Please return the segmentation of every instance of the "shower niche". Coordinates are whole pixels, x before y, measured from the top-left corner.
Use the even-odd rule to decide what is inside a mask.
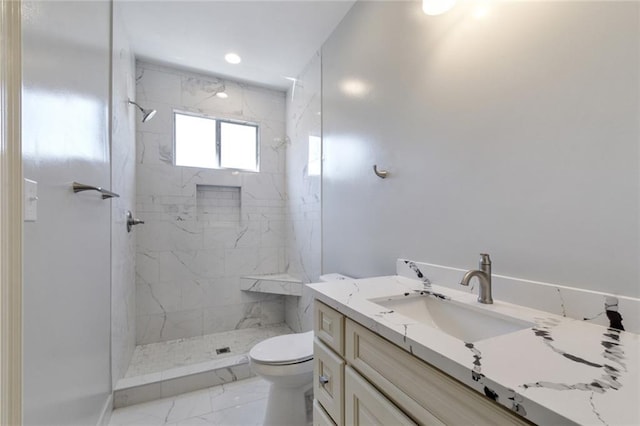
[[[196,215],[197,221],[203,224],[210,224],[218,226],[226,225],[231,226],[239,226],[241,215],[241,187],[237,186],[196,185]]]

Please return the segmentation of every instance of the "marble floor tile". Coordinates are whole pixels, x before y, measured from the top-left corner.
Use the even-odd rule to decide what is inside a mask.
[[[267,398],[258,400],[216,411],[206,415],[198,417],[208,422],[203,424],[213,425],[238,426],[259,426],[263,424],[265,409],[266,411]],[[183,422],[176,423],[177,425],[198,424],[189,422],[195,419],[191,419],[187,419]]]
[[[182,425],[256,425],[262,424],[266,406],[269,384],[261,378],[252,378],[232,383],[218,386],[203,390],[183,394],[178,396],[126,407],[114,410],[109,425],[113,426]]]
[[[218,411],[233,407],[242,406],[254,401],[261,400],[267,398],[269,390],[269,382],[258,378],[253,379],[243,380],[209,388],[209,393],[212,411]]]
[[[166,424],[166,419],[171,407],[175,402],[175,398],[165,398],[117,409],[113,410],[110,420],[109,425],[118,426],[131,426],[136,425],[145,426],[162,425]],[[188,394],[184,394],[183,397],[188,397]]]
[[[185,419],[207,414],[213,411],[210,395],[207,388],[206,390],[191,392],[187,394],[183,394],[175,398],[170,410],[165,418],[166,423],[171,423],[178,422]]]

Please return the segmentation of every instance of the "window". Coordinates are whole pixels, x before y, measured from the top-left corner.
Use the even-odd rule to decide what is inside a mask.
[[[217,137],[217,120],[175,113],[175,164],[182,166],[213,168],[218,167],[216,143]]]
[[[258,126],[254,124],[225,120],[174,112],[174,128],[175,164],[179,166],[210,168],[223,168],[258,171]]]

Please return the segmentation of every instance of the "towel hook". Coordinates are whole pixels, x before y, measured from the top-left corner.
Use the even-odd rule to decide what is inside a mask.
[[[387,177],[389,172],[386,170],[378,170],[377,165],[374,164],[373,167],[374,173],[379,177],[383,179]]]

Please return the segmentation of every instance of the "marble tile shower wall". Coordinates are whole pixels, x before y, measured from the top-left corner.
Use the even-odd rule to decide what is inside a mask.
[[[321,272],[321,175],[309,173],[309,137],[321,137],[321,59],[319,51],[298,77],[298,81],[294,91],[287,95],[287,133],[290,138],[286,156],[287,207],[288,217],[286,242],[288,267],[287,272],[291,275],[301,279],[303,283],[316,282]],[[311,292],[305,286],[301,297],[286,296],[286,321],[291,328],[298,332],[311,330],[312,326]]]
[[[137,215],[146,222],[137,228],[136,279],[136,335],[138,345],[243,328],[284,322],[284,296],[242,292],[239,288],[239,280],[242,275],[276,273],[285,270],[285,93],[138,61],[136,65],[136,98],[144,107],[158,110],[155,119],[139,125],[136,138],[137,148]],[[173,114],[174,110],[184,111],[258,123],[260,127],[260,172],[234,174],[229,171],[173,166]],[[230,209],[240,208],[223,214],[224,200],[228,200]],[[214,95],[224,90],[229,98],[222,99]]]

